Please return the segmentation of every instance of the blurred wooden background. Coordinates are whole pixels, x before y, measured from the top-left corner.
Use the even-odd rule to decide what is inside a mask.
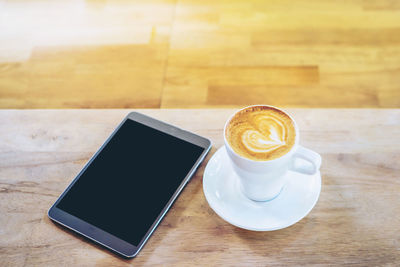
[[[157,0],[153,1],[115,0],[0,0],[0,108],[170,108],[240,106],[257,103],[296,107],[369,107],[400,108],[400,0],[306,0],[302,1],[280,0],[230,0],[226,1],[202,0]]]

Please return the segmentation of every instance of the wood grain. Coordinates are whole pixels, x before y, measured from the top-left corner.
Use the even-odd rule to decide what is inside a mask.
[[[137,107],[160,108],[162,87],[169,42],[169,36],[173,15],[175,0],[135,1],[64,1],[0,1],[0,73],[0,108],[116,108]]]
[[[326,0],[290,1],[238,0],[234,1],[162,0],[140,1],[68,0],[22,0],[16,1],[0,0],[0,108],[154,108],[233,107],[262,103],[290,107],[325,107],[400,108],[400,1],[394,0]]]
[[[223,144],[222,129],[225,121],[233,111],[232,109],[211,110],[139,110],[144,113],[207,137],[213,141],[213,149],[138,256],[132,260],[121,259],[110,252],[52,223],[47,217],[47,210],[121,120],[130,110],[0,110],[0,266],[44,265],[49,266],[67,265],[82,266],[94,265],[99,266],[158,265],[175,266],[244,265],[248,266],[295,265],[317,265],[396,266],[400,261],[400,201],[398,196],[400,191],[400,142],[400,110],[354,109],[288,109],[297,121],[301,130],[301,144],[322,154],[322,191],[318,203],[308,216],[293,226],[282,230],[270,232],[251,232],[234,227],[217,216],[209,207],[202,192],[202,176],[207,162],[214,152]]]
[[[396,7],[399,1],[295,1],[210,1],[180,0],[177,5],[171,36],[166,75],[162,98],[161,107],[198,107],[233,106],[266,103],[273,105],[296,107],[400,107],[399,45],[400,13]],[[296,73],[281,72],[286,68],[297,69]],[[311,69],[316,70],[310,75],[302,75]]]

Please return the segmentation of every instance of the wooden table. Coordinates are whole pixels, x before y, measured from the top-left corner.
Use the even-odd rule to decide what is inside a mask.
[[[212,139],[214,147],[204,163],[182,193],[139,255],[133,260],[121,259],[110,252],[52,223],[47,216],[48,209],[129,110],[0,110],[0,266],[45,265],[53,266],[64,265],[97,265],[101,266],[150,265],[158,264],[171,266],[182,265],[300,265],[319,264],[340,265],[344,264],[367,265],[398,265],[400,261],[400,110],[354,109],[288,109],[297,120],[301,131],[301,144],[322,154],[323,162],[321,169],[323,184],[319,201],[309,215],[298,223],[288,228],[272,232],[253,232],[236,228],[218,217],[208,205],[202,192],[202,177],[208,158],[223,144],[222,128],[226,119],[233,110],[222,109],[218,110],[143,110],[142,112]]]
[[[83,0],[0,0],[0,108],[158,108],[235,107],[263,102],[278,106],[315,107],[367,107],[400,108],[400,0],[308,0],[304,1],[282,0],[277,1],[253,0],[218,1],[214,0],[131,0],[127,1]]]

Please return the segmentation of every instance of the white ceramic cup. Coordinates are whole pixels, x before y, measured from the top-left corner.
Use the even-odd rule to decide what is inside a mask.
[[[288,115],[293,122],[295,130],[295,142],[291,150],[283,156],[275,159],[263,161],[256,161],[241,156],[232,149],[226,138],[226,130],[232,118],[240,111],[254,106],[246,107],[234,113],[226,122],[223,133],[225,146],[233,167],[239,178],[242,191],[249,199],[256,201],[268,201],[278,196],[286,182],[286,174],[289,170],[308,175],[315,175],[319,170],[321,163],[321,156],[317,153],[309,149],[303,147],[299,145],[299,132],[297,124],[291,116],[281,109],[272,106],[264,105],[254,105],[257,106],[267,106],[281,111]]]

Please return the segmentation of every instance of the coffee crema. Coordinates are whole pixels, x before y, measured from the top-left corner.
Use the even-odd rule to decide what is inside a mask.
[[[233,116],[226,127],[225,136],[229,144],[234,151],[241,156],[252,160],[261,161],[271,160],[282,156],[289,152],[295,143],[296,133],[294,123],[288,115],[280,110],[269,106],[253,106],[241,110]]]

